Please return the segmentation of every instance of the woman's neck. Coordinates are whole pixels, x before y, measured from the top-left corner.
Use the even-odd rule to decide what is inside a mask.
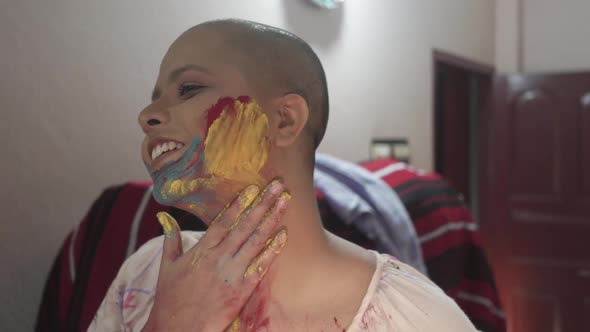
[[[329,238],[322,225],[314,190],[312,186],[300,188],[286,185],[293,197],[277,229],[286,227],[288,234],[287,243],[273,262],[241,313],[240,318],[241,322],[250,326],[263,326],[265,321],[271,315],[283,312],[288,312],[290,308],[300,306],[296,301],[305,298],[304,294],[314,287],[308,287],[318,278],[315,274],[329,259],[330,251]]]
[[[293,197],[282,219],[277,228],[286,228],[288,233],[287,243],[273,263],[269,271],[278,280],[275,282],[289,284],[290,291],[305,279],[302,275],[308,267],[312,264],[324,258],[330,249],[327,235],[322,225],[321,219],[314,194],[312,200],[309,199],[309,195],[300,195],[296,192],[292,192]]]

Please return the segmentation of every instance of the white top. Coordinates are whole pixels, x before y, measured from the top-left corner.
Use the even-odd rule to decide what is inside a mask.
[[[346,331],[401,331],[405,332],[424,331],[453,332],[476,331],[472,324],[454,301],[426,277],[411,267],[388,255],[379,254],[373,251],[376,256],[376,269],[360,307],[351,324]],[[109,332],[122,331],[140,331],[146,322],[153,304],[162,251],[163,237],[161,236],[146,243],[124,263],[110,287],[88,330]],[[182,245],[187,250],[196,244],[204,233],[198,232],[182,231]]]

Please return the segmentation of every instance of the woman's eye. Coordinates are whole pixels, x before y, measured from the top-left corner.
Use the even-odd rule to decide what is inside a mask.
[[[184,84],[179,87],[179,91],[178,93],[180,97],[186,97],[186,96],[194,94],[204,87],[197,84]]]

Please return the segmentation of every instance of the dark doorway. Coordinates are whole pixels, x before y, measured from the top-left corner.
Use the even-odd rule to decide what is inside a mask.
[[[480,168],[481,158],[486,154],[481,152],[487,134],[484,126],[480,124],[484,119],[492,82],[493,68],[453,55],[435,50],[433,54],[434,78],[434,157],[435,171],[444,176],[462,195],[477,220],[479,220],[480,184]]]

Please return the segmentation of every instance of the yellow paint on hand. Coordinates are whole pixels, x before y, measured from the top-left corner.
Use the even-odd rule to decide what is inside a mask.
[[[241,191],[238,197],[238,201],[240,209],[240,213],[234,222],[230,226],[230,230],[235,228],[241,221],[245,217],[249,214],[252,209],[260,200],[262,194],[258,195],[260,188],[256,185],[250,185]]]
[[[175,231],[179,229],[179,227],[176,221],[172,216],[165,212],[160,212],[158,213],[157,214],[157,218],[163,229],[164,235],[169,238],[172,238]]]
[[[281,182],[281,180],[275,179],[269,184],[271,185],[266,186],[261,193],[254,197],[254,200],[250,201],[247,205],[248,209],[242,212],[242,215],[246,215],[261,202],[267,191],[273,186]],[[269,209],[265,215],[265,218],[270,211]]]
[[[260,266],[258,260],[256,259],[253,263],[249,265],[244,273],[244,277],[246,278],[251,276],[252,275],[257,271]]]
[[[286,230],[282,230],[276,235],[271,243],[268,248],[273,252],[276,254],[280,253],[280,252],[286,244],[287,240],[287,232]]]
[[[256,273],[258,274],[258,278],[262,279],[268,269],[269,265],[269,255],[273,254],[278,255],[282,249],[286,245],[287,239],[287,230],[282,230],[274,237],[270,243],[266,248],[259,256],[255,258],[253,262],[249,265],[244,273],[244,277],[249,277]]]
[[[284,191],[280,194],[279,194],[278,198],[279,200],[283,199],[290,200],[292,198],[291,194],[285,191]]]
[[[249,206],[257,197],[260,191],[260,188],[256,185],[250,185],[244,189],[240,194],[238,198],[240,208],[243,209]]]
[[[241,329],[241,321],[239,317],[237,318],[235,318],[232,322],[228,332],[239,332]]]

